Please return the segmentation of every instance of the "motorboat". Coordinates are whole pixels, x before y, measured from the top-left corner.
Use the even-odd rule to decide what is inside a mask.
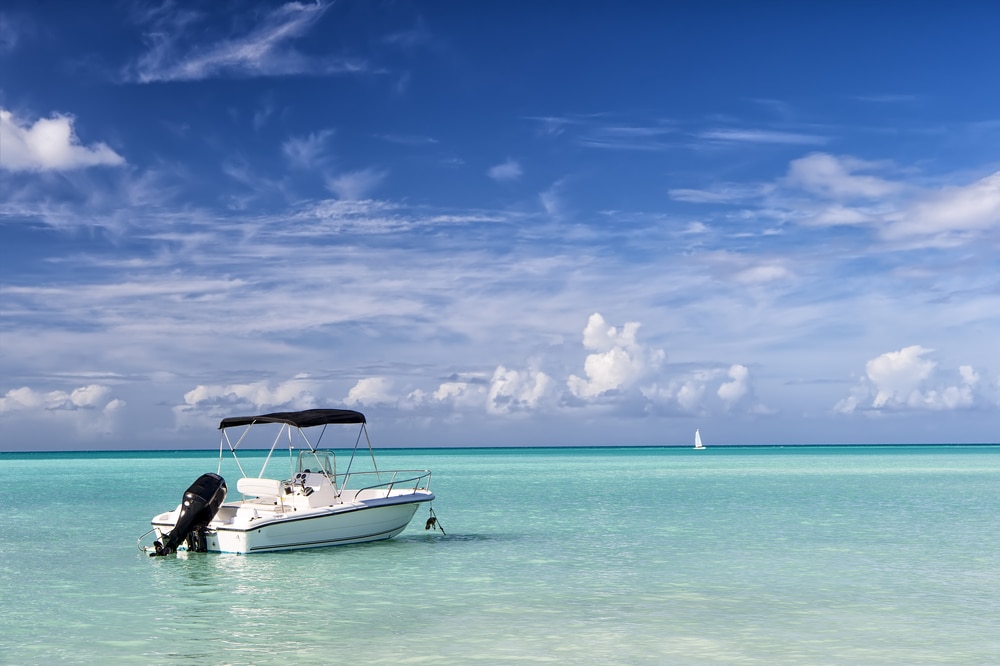
[[[436,498],[429,488],[431,474],[429,470],[378,470],[363,413],[344,409],[311,409],[307,410],[225,418],[220,423],[219,470],[201,475],[184,493],[178,507],[152,517],[152,529],[139,538],[139,548],[153,556],[164,556],[181,550],[244,554],[313,548],[390,539],[406,529],[421,504],[428,504],[430,514],[425,528],[439,527],[430,504]],[[252,430],[276,426],[278,430],[257,477],[248,475],[236,452]],[[317,448],[328,425],[361,425],[349,457],[342,469],[334,450]],[[235,482],[239,498],[226,502],[228,487],[221,473],[226,448],[243,476]],[[282,476],[268,474],[275,451],[287,443],[289,472]],[[372,460],[369,466],[365,455],[357,456],[361,442],[365,442]],[[142,545],[151,534],[156,534],[152,546]],[[310,437],[319,430],[314,443]]]

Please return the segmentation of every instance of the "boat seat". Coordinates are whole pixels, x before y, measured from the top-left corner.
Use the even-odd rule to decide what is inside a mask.
[[[283,482],[276,479],[245,477],[237,480],[237,489],[241,494],[259,497],[280,497],[283,493]]]

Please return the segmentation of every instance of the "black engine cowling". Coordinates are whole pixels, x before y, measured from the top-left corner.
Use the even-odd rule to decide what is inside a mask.
[[[189,550],[200,552],[205,550],[204,537],[204,529],[218,511],[225,499],[227,489],[224,479],[216,473],[206,473],[197,479],[184,493],[175,526],[163,539],[162,543],[158,541],[154,542],[155,552],[150,556],[162,556],[175,552],[178,546],[186,540]]]

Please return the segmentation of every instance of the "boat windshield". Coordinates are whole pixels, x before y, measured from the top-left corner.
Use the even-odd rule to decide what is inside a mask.
[[[305,450],[300,450],[298,456],[297,472],[305,472],[324,473],[332,478],[336,473],[335,455],[332,451],[324,450],[309,451]]]

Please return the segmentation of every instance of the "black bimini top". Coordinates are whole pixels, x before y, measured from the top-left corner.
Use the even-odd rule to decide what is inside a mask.
[[[366,423],[365,415],[357,411],[340,409],[313,409],[304,411],[280,412],[254,416],[224,418],[220,423],[219,429],[248,425],[256,423],[279,423],[291,425],[300,428],[331,424],[362,424]]]

